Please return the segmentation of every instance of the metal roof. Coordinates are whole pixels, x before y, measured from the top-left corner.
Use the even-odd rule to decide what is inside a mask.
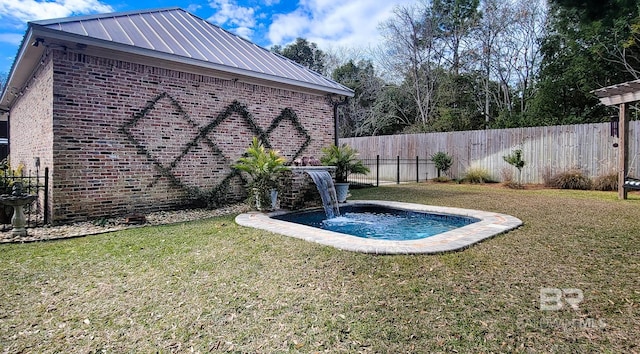
[[[593,91],[593,92],[600,100],[602,104],[611,105],[640,101],[640,80],[635,80],[598,89]]]
[[[101,14],[30,22],[10,75],[10,80],[24,81],[29,70],[18,70],[22,63],[27,67],[39,60],[39,55],[32,53],[37,50],[41,52],[43,46],[36,45],[39,40],[46,45],[48,40],[60,40],[173,61],[207,68],[252,78],[301,87],[327,93],[349,96],[355,95],[352,90],[301,65],[278,54],[272,52],[206,21],[180,8],[174,7],[159,9]],[[5,106],[6,92],[3,92],[2,106]],[[19,85],[12,85],[15,92]]]

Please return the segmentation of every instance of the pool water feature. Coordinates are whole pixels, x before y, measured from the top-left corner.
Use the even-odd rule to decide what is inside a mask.
[[[331,176],[327,170],[307,170],[306,172],[312,179],[316,185],[321,197],[325,214],[329,218],[334,218],[340,216],[340,212],[339,208],[334,184]]]
[[[393,240],[400,241],[421,239],[452,230],[480,221],[479,219],[471,217],[431,213],[397,209],[382,206],[368,205],[342,207],[341,216],[327,217],[323,210],[314,210],[290,213],[274,216],[275,219],[291,222],[364,238],[383,240]]]

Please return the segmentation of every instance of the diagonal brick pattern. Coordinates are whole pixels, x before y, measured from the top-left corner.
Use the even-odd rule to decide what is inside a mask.
[[[229,166],[240,157],[230,142],[240,140],[248,144],[252,136],[258,136],[268,148],[278,148],[278,143],[286,140],[293,141],[298,148],[285,153],[293,160],[302,154],[311,141],[311,137],[291,108],[284,108],[265,131],[258,125],[245,105],[235,101],[230,104],[205,125],[200,125],[188,115],[177,100],[165,92],[153,99],[127,122],[123,125],[121,130],[130,142],[134,144],[140,153],[145,155],[159,173],[148,187],[154,186],[162,176],[167,178],[175,185],[185,189],[221,189],[223,184],[234,178],[242,178]],[[202,174],[186,173],[182,171],[202,171]],[[148,129],[151,125],[156,129]]]

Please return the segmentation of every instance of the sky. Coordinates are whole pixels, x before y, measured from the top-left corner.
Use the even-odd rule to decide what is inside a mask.
[[[410,4],[417,0],[293,0],[211,0],[207,1],[171,0],[64,0],[46,1],[24,0],[0,0],[0,73],[9,73],[21,42],[26,32],[28,21],[58,18],[80,15],[171,7],[179,7],[266,48],[276,45],[285,46],[300,37],[317,44],[321,50],[339,50],[348,48],[354,50],[365,50],[379,43],[378,24],[388,19],[396,5]]]

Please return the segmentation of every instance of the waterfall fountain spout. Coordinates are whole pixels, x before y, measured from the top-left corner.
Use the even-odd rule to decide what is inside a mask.
[[[327,170],[307,170],[307,172],[313,180],[316,185],[322,199],[323,205],[327,218],[330,219],[340,216],[339,208],[334,184],[331,176]]]

